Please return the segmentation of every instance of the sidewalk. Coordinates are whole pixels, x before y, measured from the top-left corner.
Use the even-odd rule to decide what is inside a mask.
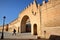
[[[16,33],[16,35],[12,35],[12,33],[5,32],[4,34],[4,38],[7,39],[37,39],[37,36],[31,35],[31,33]],[[0,34],[0,39],[1,37],[1,32]]]

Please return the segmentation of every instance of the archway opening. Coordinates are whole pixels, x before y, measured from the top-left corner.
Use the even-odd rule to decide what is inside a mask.
[[[28,33],[29,32],[30,34],[31,30],[31,25],[29,17],[26,15],[22,18],[21,25],[21,33]]]
[[[34,35],[37,35],[37,24],[34,24],[33,27]]]

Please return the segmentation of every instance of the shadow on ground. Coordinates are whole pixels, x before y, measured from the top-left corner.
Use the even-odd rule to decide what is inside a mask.
[[[60,36],[56,35],[51,35],[49,39],[50,40],[60,40]]]

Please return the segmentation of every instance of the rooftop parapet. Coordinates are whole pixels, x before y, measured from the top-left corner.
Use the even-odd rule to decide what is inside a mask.
[[[38,4],[38,7],[41,6],[41,10],[46,10],[59,4],[60,4],[60,0],[50,0],[46,1],[44,0],[42,4]]]

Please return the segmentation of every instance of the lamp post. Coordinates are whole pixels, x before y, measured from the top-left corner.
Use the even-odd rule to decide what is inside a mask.
[[[3,25],[2,34],[1,39],[4,39],[4,27],[6,15],[5,17],[4,15],[3,20]]]

